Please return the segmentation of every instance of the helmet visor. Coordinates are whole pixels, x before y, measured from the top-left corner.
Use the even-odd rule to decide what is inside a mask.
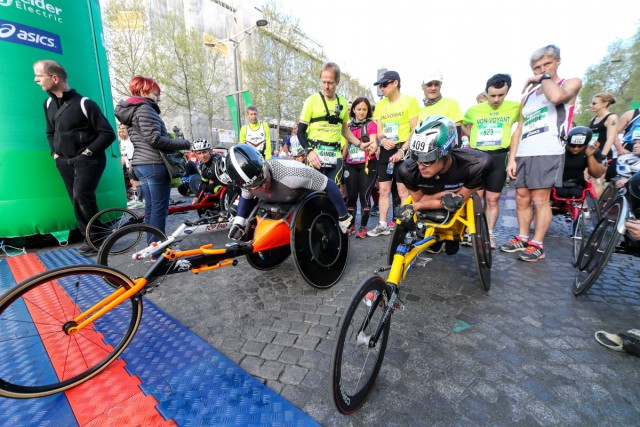
[[[414,160],[419,163],[425,164],[426,167],[436,162],[442,157],[441,151],[438,147],[437,149],[427,152],[411,151],[410,158]]]

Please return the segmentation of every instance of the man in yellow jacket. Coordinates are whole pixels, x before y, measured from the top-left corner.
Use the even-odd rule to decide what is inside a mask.
[[[246,113],[250,123],[241,127],[238,143],[242,144],[246,143],[252,146],[267,160],[271,159],[272,153],[270,130],[267,123],[258,121],[258,109],[254,106],[249,106]]]

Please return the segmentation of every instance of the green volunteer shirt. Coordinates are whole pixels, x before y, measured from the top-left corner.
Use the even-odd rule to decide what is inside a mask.
[[[327,113],[320,93],[315,93],[306,100],[301,111],[300,120],[302,122],[308,123],[307,134],[308,141],[321,141],[331,143],[335,142],[340,143],[342,139],[342,131],[343,125],[349,121],[347,98],[336,94],[336,99],[332,100],[325,99],[330,114],[332,115],[338,102],[343,106],[339,116],[340,122],[336,124],[332,124],[325,120],[312,122],[310,121],[314,118],[318,118],[325,117]],[[339,159],[342,158],[342,143],[335,148],[335,157]],[[323,146],[317,147],[316,152],[320,149],[322,152],[329,150],[333,152],[334,148]]]
[[[469,108],[464,117],[463,123],[472,125],[470,139],[470,146],[472,148],[484,151],[490,151],[509,148],[511,140],[511,131],[512,125],[518,121],[520,113],[520,104],[517,102],[505,100],[498,109],[493,109],[487,101]]]
[[[410,121],[413,117],[417,117],[419,113],[419,105],[417,99],[412,96],[401,94],[399,98],[394,102],[390,103],[388,98],[384,98],[376,104],[373,120],[379,120],[382,124],[382,130],[378,129],[379,133],[385,135],[388,139],[397,143],[405,142],[409,138],[411,131]]]
[[[420,110],[418,123],[424,119],[431,116],[438,115],[443,116],[451,120],[454,124],[463,120],[463,115],[457,101],[449,98],[443,98],[434,105],[425,106]]]

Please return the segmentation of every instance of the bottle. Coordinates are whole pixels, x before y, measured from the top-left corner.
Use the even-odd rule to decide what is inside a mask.
[[[386,172],[388,175],[392,175],[393,173],[394,167],[394,163],[390,161],[389,160],[388,166]]]

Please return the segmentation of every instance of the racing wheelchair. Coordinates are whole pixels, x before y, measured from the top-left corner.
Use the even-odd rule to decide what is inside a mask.
[[[413,266],[418,255],[424,250],[438,242],[444,242],[447,253],[454,254],[466,230],[472,237],[473,255],[482,285],[488,291],[491,285],[491,270],[492,258],[488,228],[480,199],[475,193],[454,213],[444,210],[420,211],[410,216],[404,215],[396,220],[397,225],[391,239],[387,261],[391,266],[378,269],[375,274],[364,279],[356,289],[341,318],[333,351],[330,371],[333,400],[339,411],[345,414],[353,413],[363,405],[372,389],[382,364],[390,332],[391,317],[397,309],[403,308],[399,295],[399,286]],[[383,279],[376,273],[389,270],[387,280]],[[410,196],[406,203],[411,204]]]

